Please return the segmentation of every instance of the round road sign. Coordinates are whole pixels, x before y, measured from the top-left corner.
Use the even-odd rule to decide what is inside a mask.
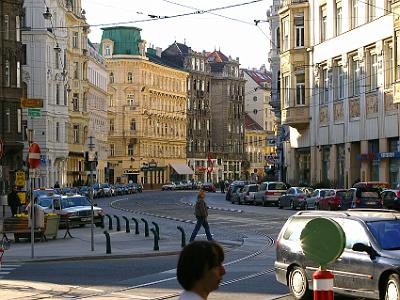
[[[338,223],[330,219],[319,217],[309,221],[301,233],[300,240],[302,249],[304,253],[309,259],[318,264],[323,268],[329,263],[335,261],[343,252],[345,245],[346,239],[344,231]]]
[[[29,148],[28,160],[29,166],[32,169],[38,168],[40,165],[40,148],[38,144],[36,143],[32,143]]]

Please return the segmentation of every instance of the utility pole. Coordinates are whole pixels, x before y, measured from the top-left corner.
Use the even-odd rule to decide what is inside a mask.
[[[94,218],[93,197],[94,192],[93,181],[93,174],[94,154],[95,145],[93,142],[93,136],[89,136],[89,140],[88,149],[89,147],[88,161],[90,173],[90,177],[89,182],[91,188],[89,193],[90,197],[91,209],[91,251],[94,251]]]
[[[30,200],[30,208],[31,228],[31,258],[34,258],[34,233],[36,224],[35,223],[35,205],[33,195],[34,183],[34,179],[35,177],[33,173],[35,171],[29,167],[28,177],[30,184],[29,198]],[[33,134],[34,130],[32,129],[27,129],[28,146],[28,150],[33,141]]]

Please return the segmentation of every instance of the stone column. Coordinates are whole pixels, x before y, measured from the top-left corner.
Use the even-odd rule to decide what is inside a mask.
[[[333,144],[331,145],[330,146],[330,153],[329,157],[330,163],[330,167],[328,172],[328,176],[329,180],[335,184],[337,183],[337,172],[338,174],[337,165],[337,145]]]

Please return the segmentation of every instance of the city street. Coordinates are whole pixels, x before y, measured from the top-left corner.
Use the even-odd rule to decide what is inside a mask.
[[[181,289],[175,278],[176,255],[139,258],[100,259],[80,260],[67,260],[46,262],[22,263],[12,268],[2,279],[2,293],[12,291],[12,298],[31,299],[31,294],[35,293],[35,299],[66,299],[109,299],[114,298],[125,299],[176,299]],[[244,206],[233,205],[225,199],[225,194],[218,193],[207,193],[206,199],[210,207],[209,216],[210,227],[215,239],[222,242],[226,250],[225,266],[227,271],[220,289],[216,292],[212,293],[210,299],[271,299],[287,295],[288,288],[276,282],[273,267],[275,255],[274,241],[283,223],[294,211],[280,210],[276,207]],[[147,191],[140,194],[110,198],[97,199],[98,204],[109,214],[121,214],[121,208],[126,216],[145,216],[150,221],[156,221],[160,227],[160,235],[166,235],[176,232],[176,226],[181,225],[188,236],[195,225],[182,220],[193,220],[193,209],[196,193],[191,191],[174,192],[176,191]],[[204,239],[204,231],[200,231],[199,239]],[[12,299],[2,295],[1,299]]]

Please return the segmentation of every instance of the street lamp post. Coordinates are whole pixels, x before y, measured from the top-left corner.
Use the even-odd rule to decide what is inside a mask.
[[[95,145],[93,142],[93,136],[89,136],[89,142],[88,146],[89,150],[89,162],[90,178],[89,183],[91,187],[89,195],[90,195],[91,211],[91,251],[94,251],[94,217],[93,196],[94,192],[93,181],[93,167],[94,159],[93,150],[95,149]]]

